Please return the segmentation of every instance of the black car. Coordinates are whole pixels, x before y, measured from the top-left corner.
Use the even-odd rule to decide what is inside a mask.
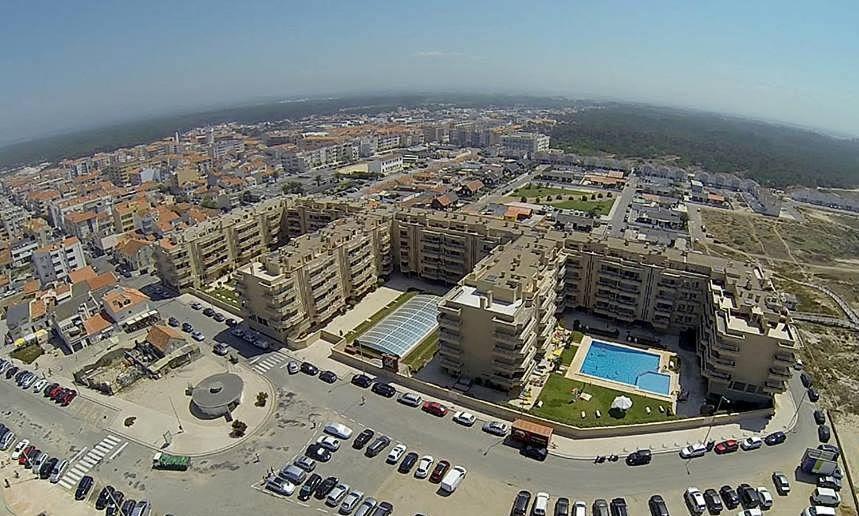
[[[758,491],[745,483],[738,486],[737,490],[741,503],[746,509],[758,507],[760,504],[760,497]]]
[[[800,379],[802,384],[805,388],[809,388],[812,387],[813,383],[813,378],[810,374],[806,372],[802,372],[800,375]]]
[[[48,479],[59,460],[56,458],[50,458],[44,462],[40,468],[38,474],[40,479]]]
[[[314,497],[319,500],[323,500],[338,483],[338,478],[331,476],[321,482],[316,488],[314,492]]]
[[[389,398],[393,397],[396,393],[396,389],[388,383],[382,382],[378,382],[372,385],[371,391],[375,393],[385,397]]]
[[[307,457],[312,459],[318,462],[327,462],[331,460],[331,455],[330,451],[318,444],[314,443],[309,446],[308,447],[305,454]]]
[[[826,417],[824,412],[822,409],[818,409],[813,412],[813,416],[816,424],[821,425],[825,424],[826,422]]]
[[[817,449],[831,452],[835,454],[834,460],[838,459],[840,455],[840,448],[837,446],[829,444],[821,444],[817,446]]]
[[[388,516],[393,513],[393,505],[386,501],[382,501],[376,508],[372,514],[372,516]]]
[[[232,327],[237,325],[237,321],[233,318],[228,318],[225,320],[225,324],[229,327]]]
[[[75,500],[79,501],[85,499],[92,487],[94,482],[93,477],[86,475],[81,478],[77,486],[75,494]]]
[[[373,430],[368,428],[359,433],[353,441],[352,445],[353,449],[361,449],[372,439],[375,434]]]
[[[390,438],[383,435],[376,438],[365,450],[365,456],[371,458],[377,455],[391,443]]]
[[[300,489],[298,496],[298,500],[303,501],[309,500],[312,495],[315,491],[318,486],[322,481],[322,478],[319,474],[313,473],[315,474],[310,475]]]
[[[540,461],[544,461],[547,456],[547,448],[529,444],[521,448],[520,453],[521,455]]]
[[[628,516],[627,504],[624,498],[619,497],[611,500],[610,506],[611,516]]]
[[[522,516],[526,515],[528,507],[530,503],[531,497],[531,492],[524,490],[520,490],[514,500],[511,512],[512,516]]]
[[[417,462],[419,457],[417,453],[413,452],[409,452],[401,462],[398,468],[398,472],[405,474],[409,473],[412,468]]]
[[[817,402],[819,399],[819,393],[813,388],[808,388],[807,393],[809,400],[813,402]]]
[[[302,362],[300,368],[301,372],[310,375],[314,376],[319,373],[319,369],[314,365],[308,362]]]
[[[42,392],[45,397],[48,397],[50,392],[55,388],[59,386],[59,384],[57,383],[51,383],[46,386]]]
[[[652,458],[651,450],[647,449],[641,449],[633,452],[628,455],[626,459],[626,463],[631,466],[636,465],[644,465],[650,463]]]
[[[124,494],[118,490],[114,490],[113,494],[108,503],[106,515],[113,515],[117,514],[123,502],[124,498]]]
[[[713,489],[706,489],[703,493],[705,504],[708,510],[712,514],[720,513],[723,509],[723,504],[717,491]]]
[[[217,312],[211,317],[217,322],[224,322],[225,318],[225,316],[219,312]]]
[[[187,332],[189,333],[193,331],[193,327],[191,323],[186,321],[187,322],[183,322],[181,327],[182,331]]]
[[[367,388],[371,386],[373,380],[369,376],[362,374],[357,374],[352,377],[351,382],[352,384],[363,388]]]
[[[818,437],[820,442],[826,443],[830,440],[831,436],[830,428],[826,425],[819,425],[818,428]]]
[[[332,371],[326,370],[319,375],[319,379],[327,383],[332,384],[336,382],[338,378],[336,374]]]
[[[19,372],[19,368],[17,366],[13,366],[6,370],[6,377],[7,379],[11,379],[15,374]]]
[[[204,309],[202,313],[206,316],[209,317],[211,317],[216,313],[212,308],[208,307]]]
[[[136,501],[132,499],[126,499],[122,504],[120,514],[123,516],[132,516],[132,514],[136,505]]]
[[[180,323],[176,318],[171,316],[168,320],[168,325],[172,327],[177,327],[181,324]]]
[[[657,494],[650,497],[648,504],[650,510],[651,516],[670,516],[665,502],[662,496]]]
[[[772,446],[780,444],[786,441],[786,435],[783,431],[778,431],[767,435],[764,439],[764,441],[767,445]]]
[[[554,510],[554,516],[569,516],[569,511],[570,505],[569,498],[561,497],[556,500]]]
[[[114,488],[109,485],[103,488],[100,493],[97,499],[95,506],[97,510],[103,510],[107,507],[110,502],[110,499],[114,492]]]
[[[735,490],[731,486],[725,485],[720,488],[719,492],[723,501],[725,506],[729,509],[733,509],[740,505],[740,501],[739,496]]]

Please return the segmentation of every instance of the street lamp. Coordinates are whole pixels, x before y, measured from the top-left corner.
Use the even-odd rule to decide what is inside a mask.
[[[707,443],[713,426],[715,422],[715,418],[720,408],[722,403],[730,404],[730,400],[729,400],[722,395],[720,395],[709,426],[708,425],[708,430],[704,440],[705,447]]]

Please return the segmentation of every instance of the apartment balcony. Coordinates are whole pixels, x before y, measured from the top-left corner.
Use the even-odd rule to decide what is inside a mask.
[[[768,372],[769,372],[768,379],[777,380],[775,381],[785,380],[789,380],[791,377],[791,372],[787,368],[771,367]]]
[[[791,354],[777,352],[773,354],[774,365],[782,367],[793,367],[796,362],[795,356]]]
[[[768,393],[777,393],[784,392],[787,388],[785,382],[780,380],[768,379],[762,386],[763,390]]]
[[[461,349],[457,349],[451,347],[445,343],[442,343],[439,347],[438,352],[443,361],[450,361],[458,365],[461,360],[463,353]]]
[[[739,347],[734,344],[731,344],[720,341],[718,339],[713,342],[712,347],[720,353],[735,355],[739,355],[740,351]]]
[[[451,320],[455,320],[458,326],[461,315],[461,310],[444,304],[440,304],[438,308],[440,314],[444,314],[446,318]]]
[[[443,314],[441,312],[437,320],[438,324],[441,329],[447,329],[458,334],[460,329],[460,320],[451,318],[448,314]]]
[[[729,374],[718,370],[712,369],[709,366],[702,371],[704,377],[712,378],[723,381],[727,382],[731,380],[732,376]]]

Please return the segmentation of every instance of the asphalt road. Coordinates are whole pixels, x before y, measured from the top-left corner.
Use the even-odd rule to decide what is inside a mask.
[[[624,188],[616,201],[610,222],[611,226],[610,235],[616,237],[622,237],[626,227],[626,218],[627,210],[634,196],[637,185],[637,176],[630,175]]]

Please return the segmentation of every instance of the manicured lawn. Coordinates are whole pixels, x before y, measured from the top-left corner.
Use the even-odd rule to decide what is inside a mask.
[[[581,341],[584,335],[582,332],[578,331],[573,331],[572,334],[572,341],[575,343],[581,343]]]
[[[413,373],[420,370],[428,362],[429,362],[438,350],[438,341],[439,335],[437,330],[429,335],[406,356],[402,360],[410,369]]]
[[[541,187],[529,184],[529,185],[518,189],[511,194],[518,198],[524,196],[528,198],[534,198],[539,197],[543,198],[549,195],[555,196],[558,195],[566,196],[573,195],[580,197],[582,195],[586,195],[586,193],[581,191],[550,187]]]
[[[571,347],[564,349],[561,355],[561,362],[563,365],[568,367],[571,363],[578,349],[578,346],[571,346]]]
[[[377,312],[368,319],[364,321],[355,328],[346,334],[345,339],[347,343],[352,343],[355,339],[368,330],[397,308],[419,293],[416,291],[409,291],[400,295],[393,301]]]
[[[573,200],[566,200],[559,202],[554,202],[550,204],[551,206],[562,209],[578,210],[585,212],[593,212],[599,215],[605,215],[609,213],[613,204],[615,199],[591,200],[588,196],[588,200],[582,201],[580,197],[577,197]]]
[[[234,290],[222,287],[217,287],[206,292],[220,300],[237,308],[241,307],[240,301],[237,294]]]
[[[668,404],[651,399],[606,388],[571,380],[559,374],[551,374],[539,397],[543,404],[540,408],[534,407],[530,412],[537,416],[580,427],[589,427],[633,424],[662,421],[676,418],[659,412],[658,407],[661,403],[667,410]],[[616,418],[609,414],[610,405],[617,395],[627,396],[633,401],[633,405],[623,418]],[[573,389],[582,389],[593,396],[588,402],[573,396]],[[603,414],[598,420],[594,414],[597,409]],[[653,411],[648,415],[645,410],[646,405]],[[586,418],[581,418],[581,411],[586,411]]]
[[[31,363],[44,353],[43,349],[37,344],[28,344],[13,350],[10,354],[11,357],[22,361],[27,364]]]

